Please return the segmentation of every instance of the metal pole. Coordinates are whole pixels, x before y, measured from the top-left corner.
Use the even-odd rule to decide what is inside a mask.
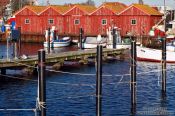
[[[15,57],[13,58],[17,59],[17,42],[14,42],[15,48],[14,55]]]
[[[7,37],[7,44],[6,55],[6,59],[9,60],[9,37]]]
[[[113,28],[113,49],[117,48],[116,47],[116,29]]]
[[[97,68],[96,75],[97,75],[96,80],[96,116],[101,116],[101,102],[102,88],[102,47],[103,46],[99,45],[97,47],[97,62],[96,60],[97,64]]]
[[[21,27],[18,27],[19,35],[19,42],[18,40],[19,47],[18,45],[19,51],[19,56],[21,56]]]
[[[50,28],[48,28],[48,37],[47,41],[48,39],[47,45],[48,43],[48,55],[50,52],[50,37],[51,31],[50,33]]]
[[[132,36],[131,47],[131,113],[134,114],[136,113],[136,42]]]
[[[46,116],[46,88],[45,73],[45,51],[42,49],[38,51],[38,67],[39,73],[38,71],[39,75],[39,96],[40,110],[40,116]]]
[[[82,50],[83,49],[82,44],[83,34],[83,30],[84,29],[80,28],[80,32],[79,41],[79,48]]]

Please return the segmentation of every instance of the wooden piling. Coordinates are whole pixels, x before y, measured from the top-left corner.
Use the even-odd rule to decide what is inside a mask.
[[[39,80],[38,78],[39,82],[39,96],[40,110],[40,116],[46,116],[46,88],[45,73],[45,51],[42,49],[38,51],[38,67],[39,73],[38,71],[39,75]]]
[[[116,49],[116,30],[117,29],[113,28],[113,49]]]
[[[131,47],[131,114],[135,114],[136,112],[136,42],[134,38],[132,36]]]
[[[164,39],[166,38],[162,39],[162,93],[166,93],[166,39]]]
[[[80,32],[79,43],[79,47],[82,51],[83,47],[82,44],[83,34],[83,30],[84,29],[80,28]]]
[[[97,47],[97,66],[96,77],[97,75],[96,82],[96,116],[101,116],[101,102],[102,88],[102,47],[103,46],[99,45]]]
[[[47,45],[48,43],[47,49],[48,47],[48,55],[50,52],[50,37],[51,31],[50,33],[50,28],[48,28],[48,38],[47,41],[48,39]]]

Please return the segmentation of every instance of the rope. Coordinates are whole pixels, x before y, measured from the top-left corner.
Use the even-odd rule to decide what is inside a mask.
[[[0,109],[0,111],[35,111],[37,109]]]
[[[0,74],[2,76],[9,77],[9,78],[22,80],[29,81],[37,82],[37,80],[24,78],[17,77],[8,75]]]
[[[54,98],[48,99],[47,100],[47,101],[54,101],[55,104],[55,100],[69,99],[74,99],[88,97],[95,97],[96,96],[93,92],[92,94],[86,95],[81,95],[71,96],[67,96],[59,98],[56,98],[52,99]],[[48,102],[48,103],[49,103],[50,102]]]

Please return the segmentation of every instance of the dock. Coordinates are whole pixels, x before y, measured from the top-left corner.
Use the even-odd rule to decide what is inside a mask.
[[[65,52],[57,53],[53,53],[47,54],[46,52],[46,60],[45,64],[47,65],[54,64],[60,64],[60,65],[64,63],[64,61],[76,60],[85,63],[87,62],[87,58],[91,57],[95,57],[96,55],[96,49],[91,49],[93,50],[81,50]],[[1,59],[0,62],[0,67],[1,73],[5,71],[4,70],[8,69],[23,68],[21,67],[32,66],[37,66],[38,64],[38,56],[36,55],[32,56],[28,56],[28,58],[26,59],[11,59],[9,60],[5,59]],[[103,52],[103,56],[104,58],[110,56],[122,56],[126,50],[122,49],[105,49],[104,47]]]

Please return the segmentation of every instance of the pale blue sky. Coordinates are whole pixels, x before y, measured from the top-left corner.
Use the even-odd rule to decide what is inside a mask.
[[[96,6],[100,5],[101,3],[106,1],[109,2],[120,2],[130,5],[128,4],[136,3],[140,0],[94,0],[96,4]],[[49,0],[51,4],[61,4],[61,5],[65,3],[79,3],[87,1],[88,0]],[[161,6],[163,5],[163,1],[165,0],[143,0],[145,4],[152,5],[156,5]],[[175,8],[175,0],[166,0],[166,5],[171,6],[174,10]],[[41,4],[46,4],[46,1],[48,0],[39,0],[37,1]]]

